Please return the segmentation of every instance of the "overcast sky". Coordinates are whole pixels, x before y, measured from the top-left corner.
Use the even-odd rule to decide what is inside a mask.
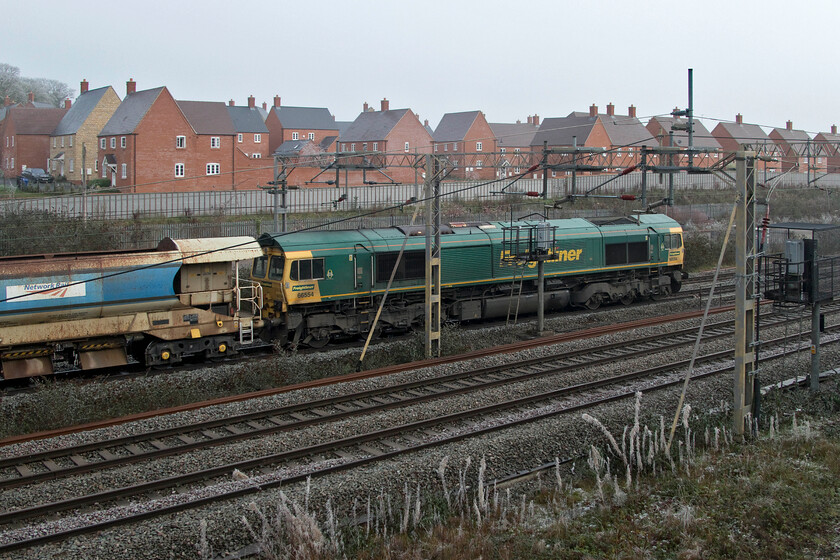
[[[365,101],[378,109],[381,98],[388,97],[392,109],[409,107],[435,127],[444,113],[482,109],[490,122],[513,122],[532,114],[553,117],[614,103],[620,115],[633,103],[641,120],[687,106],[687,68],[694,68],[695,115],[729,121],[742,112],[745,122],[783,127],[789,118],[796,128],[815,133],[840,123],[840,76],[835,63],[840,3],[831,0],[783,1],[779,0],[714,2],[578,0],[428,0],[424,1],[300,0],[99,2],[92,0],[11,1],[3,7],[4,31],[0,61],[19,67],[22,76],[59,79],[77,90],[85,77],[93,88],[110,85],[124,98],[126,80],[133,77],[139,90],[166,85],[176,99],[246,103],[249,94],[271,105],[274,95],[281,95],[284,105],[326,107],[340,120],[354,120]]]

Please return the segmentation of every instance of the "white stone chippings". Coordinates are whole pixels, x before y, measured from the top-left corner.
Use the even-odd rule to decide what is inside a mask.
[[[499,430],[486,435],[406,455],[349,472],[332,474],[313,480],[312,509],[321,508],[328,497],[338,507],[349,507],[355,497],[363,502],[383,490],[398,496],[405,484],[438,490],[440,484],[435,469],[442,457],[449,455],[455,472],[466,456],[487,458],[487,479],[534,466],[548,457],[575,455],[591,441],[592,432],[574,413],[531,422],[516,428]],[[285,434],[219,447],[176,459],[155,461],[152,465],[127,467],[110,476],[95,475],[21,491],[11,500],[17,504],[38,503],[96,484],[154,476],[191,470],[193,464],[220,463],[257,455],[268,449],[291,448],[296,442],[341,438],[372,426],[393,425],[511,399],[528,394],[630,371],[651,360],[651,355],[642,355],[636,360],[625,359],[614,365],[600,366],[436,401],[404,410],[397,409],[369,415],[360,419],[332,423],[293,434]],[[247,511],[246,504],[253,500],[270,511],[276,501],[276,493],[268,489],[249,496],[102,533],[14,554],[13,558],[40,558],[71,550],[79,558],[159,558],[162,550],[171,558],[195,558],[201,518],[208,520],[208,538],[215,551],[233,551],[251,540],[238,520]],[[590,348],[606,342],[629,340],[639,332],[625,333],[463,363],[398,374],[386,379],[374,379],[274,396],[254,402],[241,402],[151,420],[83,435],[64,436],[62,443],[40,442],[45,448],[65,446],[74,441],[89,441],[194,421],[198,418],[210,418],[310,400],[336,394],[429,377],[495,363],[512,363],[557,351]],[[696,412],[718,407],[721,400],[731,400],[731,378],[692,381],[687,398]],[[672,412],[679,389],[645,393],[649,380],[640,380],[621,387],[621,392],[643,391],[642,411],[650,416]],[[590,410],[611,430],[619,432],[633,420],[633,398]],[[770,354],[762,351],[762,381],[768,383],[788,377],[792,368],[806,369],[810,356],[787,357],[778,367],[764,358]],[[609,310],[620,316],[616,321],[628,321],[646,315],[644,306]],[[687,358],[690,347],[654,355],[658,364]],[[584,395],[574,395],[540,409],[551,410],[583,401]],[[704,344],[704,351],[720,351],[732,345],[729,337]],[[482,425],[498,425],[502,416],[525,417],[536,413],[519,411],[480,421]],[[838,351],[827,345],[823,350],[824,363],[838,363]],[[293,500],[301,497],[299,484],[282,488]],[[667,336],[674,326],[665,325],[644,330]],[[590,314],[574,315],[585,329]],[[684,376],[685,369],[658,378]],[[556,318],[550,328],[560,329],[561,321]],[[26,452],[22,443],[12,455]],[[564,330],[571,328],[569,319],[562,321]],[[607,395],[613,389],[601,389],[598,395]],[[772,337],[772,330],[768,328],[762,335]],[[695,369],[699,373],[710,366],[703,365]],[[719,321],[724,316],[716,315],[710,320]],[[263,481],[262,476],[244,482]]]

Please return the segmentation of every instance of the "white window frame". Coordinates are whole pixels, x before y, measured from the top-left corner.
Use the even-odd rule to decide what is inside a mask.
[[[312,141],[316,140],[315,139],[315,133],[313,132],[309,132],[308,135],[308,139]]]
[[[72,158],[70,159],[69,160],[69,173],[74,173],[74,159]]]
[[[120,145],[122,149],[125,149],[127,145],[126,137],[124,136],[123,135],[120,139]]]
[[[15,135],[11,136],[11,147],[14,147],[15,145]]]
[[[254,136],[254,143],[261,143],[261,134],[257,133],[255,133]]]
[[[186,147],[186,136],[182,135],[177,135],[175,138],[175,145],[176,149],[185,149]]]
[[[506,153],[506,148],[500,148],[500,153]]]
[[[477,152],[481,152],[483,148],[483,146],[482,142],[476,142],[476,150]]]
[[[97,173],[99,172],[99,168],[98,159],[95,159],[94,162],[94,172]]]
[[[456,142],[454,143],[453,144],[452,151],[455,152],[458,150],[458,143]]]
[[[255,152],[257,153],[254,153],[250,156],[254,159],[261,159],[261,153]]]
[[[183,163],[176,163],[175,166],[174,172],[174,176],[177,178],[181,178],[185,177],[185,164]]]
[[[213,149],[219,149],[221,146],[221,141],[220,137],[216,136],[214,136],[210,138],[210,148]]]
[[[53,137],[53,148],[56,148],[57,146],[57,137]],[[7,140],[8,142],[8,138],[7,136]]]
[[[351,152],[355,152],[355,143],[351,143],[350,146],[350,150]]]
[[[121,177],[122,179],[126,179],[127,177],[127,165],[126,163],[122,163],[121,166]]]
[[[378,142],[373,142],[373,145],[372,150],[374,151],[378,151]]]
[[[13,156],[10,161],[11,161],[11,169],[15,170],[15,159]]]
[[[116,137],[111,137],[110,140],[110,147],[111,149],[115,149],[116,147]]]
[[[238,133],[237,138],[237,142],[242,144],[244,136],[242,133]]]
[[[106,149],[106,138],[102,137],[104,138],[100,138],[100,149]]]
[[[297,141],[295,140],[299,140],[299,133],[297,132],[292,132],[292,140]]]
[[[410,150],[410,144],[407,140],[404,145],[404,150],[405,152],[409,152]]]
[[[61,148],[64,148],[65,146],[65,137],[63,136],[62,135],[60,145],[61,143]]]
[[[72,135],[68,137],[69,145],[69,147],[73,147],[73,143],[74,135],[73,137]]]
[[[206,175],[211,176],[220,175],[220,163],[206,163]]]

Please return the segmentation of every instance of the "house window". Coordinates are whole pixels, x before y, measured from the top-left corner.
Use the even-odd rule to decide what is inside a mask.
[[[110,140],[110,148],[114,149],[115,147],[116,149],[116,137],[111,137]]]
[[[121,148],[125,149],[126,147],[126,138],[127,137],[123,136],[120,138],[120,142]]]
[[[106,149],[106,140],[105,138],[101,138],[100,141],[100,149]]]
[[[482,142],[476,142],[476,151],[477,151],[481,152],[483,147]]]
[[[308,134],[308,139],[312,141],[314,141],[315,137],[315,133],[311,132],[309,133]]]
[[[453,143],[453,149],[452,151],[454,152],[458,150],[458,145],[457,143]]]
[[[254,134],[254,143],[261,143],[261,134]]]
[[[404,145],[404,150],[405,152],[409,152],[410,148],[410,145],[408,141],[406,141]]]
[[[436,153],[438,152],[438,145],[436,144],[435,143],[433,151]]]
[[[350,151],[353,152],[355,152],[355,143],[351,143],[350,147]]]
[[[107,178],[107,169],[108,167],[106,162],[103,158],[103,163],[101,171],[101,175],[103,178]]]
[[[94,172],[98,172],[99,171],[98,160],[94,160]]]
[[[500,148],[500,152],[502,153],[506,153],[506,148]]]
[[[176,136],[176,148],[185,148],[186,146],[186,137],[184,136]]]
[[[443,144],[444,150],[444,152],[447,152],[448,150],[448,144],[444,143],[446,144]]]
[[[237,141],[238,143],[242,143],[243,141],[243,134],[241,133],[240,132],[237,136]]]
[[[56,148],[57,146],[57,137],[53,137],[53,148]],[[8,136],[7,138],[7,146],[8,144]]]
[[[182,163],[176,163],[175,166],[175,177],[178,178],[183,178],[185,175],[185,165]]]
[[[15,170],[15,159],[13,156],[10,161],[11,161],[11,169]]]
[[[216,163],[208,163],[206,166],[206,175],[219,175],[220,173],[220,164]]]
[[[482,160],[477,160],[476,163],[476,168],[480,169],[481,167],[482,169]]]
[[[15,137],[13,136],[11,136],[11,146],[14,147],[15,145]]]
[[[514,151],[514,153],[518,153],[516,154],[520,153],[520,148],[515,148]]]
[[[363,143],[362,146],[362,151],[366,152],[367,150],[367,143]]]
[[[220,148],[220,137],[211,137],[210,147],[214,149]]]
[[[373,151],[377,151],[378,149],[378,142],[374,142],[373,145]]]
[[[123,179],[127,178],[127,164],[123,163],[122,165],[121,163],[121,178]]]
[[[259,153],[254,153],[250,156],[254,159],[261,159],[261,154]]]
[[[341,146],[341,152],[346,151],[346,143],[342,143]]]
[[[299,138],[299,133],[297,132],[293,132],[292,135],[292,140],[298,140]]]
[[[70,173],[74,173],[74,159],[71,158],[69,161],[69,171]]]
[[[69,146],[72,147],[73,147],[73,136],[69,136],[68,138],[69,142]]]
[[[65,139],[63,135],[61,138],[61,147],[64,148],[65,146]]]

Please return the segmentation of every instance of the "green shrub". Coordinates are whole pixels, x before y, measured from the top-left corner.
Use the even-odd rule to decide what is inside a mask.
[[[110,187],[111,183],[110,179],[104,178],[93,179],[89,180],[87,184],[88,188],[97,188],[101,189]]]

